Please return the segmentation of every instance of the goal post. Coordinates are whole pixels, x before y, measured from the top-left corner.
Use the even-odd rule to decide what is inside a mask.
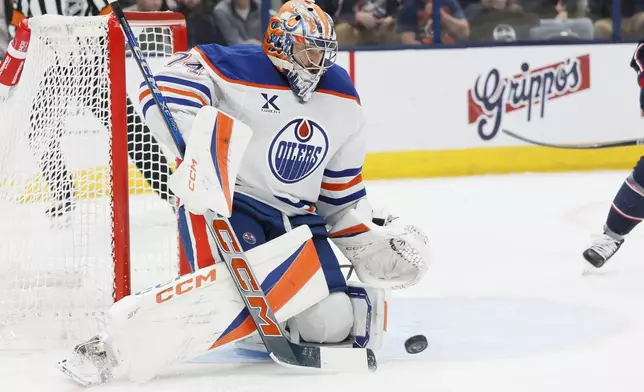
[[[44,342],[87,339],[106,325],[108,306],[129,294],[177,276],[179,263],[179,249],[174,198],[165,182],[173,164],[172,157],[166,156],[143,121],[138,102],[140,76],[118,23],[112,15],[89,17],[44,16],[30,18],[31,40],[21,79],[5,102],[0,103],[0,349],[42,347]],[[135,12],[126,14],[153,69],[158,69],[174,52],[187,50],[187,34],[183,15],[171,12]],[[58,218],[47,214],[52,204],[69,201],[69,208]]]

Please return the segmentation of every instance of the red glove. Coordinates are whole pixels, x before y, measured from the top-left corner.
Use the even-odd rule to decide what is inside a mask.
[[[17,27],[14,39],[11,42],[4,57],[0,63],[0,85],[8,86],[10,87],[16,85],[20,79],[28,49],[31,33],[27,19],[23,19]]]

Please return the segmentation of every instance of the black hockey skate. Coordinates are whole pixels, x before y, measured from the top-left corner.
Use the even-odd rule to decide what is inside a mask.
[[[616,239],[606,234],[602,234],[601,236],[594,240],[591,246],[582,253],[586,261],[596,268],[600,268],[619,250],[625,239]]]
[[[74,200],[70,199],[69,200],[59,201],[54,202],[52,206],[45,211],[45,214],[48,218],[53,219],[59,218],[69,214],[75,209],[75,204]]]

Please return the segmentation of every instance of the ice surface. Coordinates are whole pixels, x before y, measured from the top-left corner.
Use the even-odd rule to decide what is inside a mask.
[[[380,367],[376,373],[358,376],[349,374],[297,374],[266,361],[239,357],[235,351],[220,351],[192,363],[177,365],[151,382],[140,385],[119,382],[96,388],[101,391],[142,392],[189,391],[193,392],[318,391],[492,391],[497,392],[644,391],[644,261],[641,256],[644,246],[642,231],[636,228],[617,255],[602,269],[583,277],[581,254],[593,233],[600,231],[611,200],[628,173],[624,170],[607,172],[490,176],[404,181],[368,182],[368,192],[374,205],[385,205],[393,212],[424,227],[432,243],[433,261],[425,280],[410,290],[395,293],[390,306],[390,326],[383,352],[379,353]],[[0,352],[0,392],[67,392],[83,390],[53,367],[60,353]],[[421,333],[427,336],[430,348],[418,355],[405,354],[403,343],[408,336]]]

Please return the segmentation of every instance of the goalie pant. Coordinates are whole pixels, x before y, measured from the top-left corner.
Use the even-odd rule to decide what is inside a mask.
[[[230,222],[244,250],[247,251],[274,239],[299,226],[307,225],[313,234],[313,242],[331,295],[320,302],[314,310],[298,317],[298,326],[300,335],[304,340],[314,343],[337,343],[347,338],[353,324],[353,313],[346,282],[340,268],[340,264],[329,241],[324,219],[318,215],[302,215],[289,217],[278,210],[246,195],[235,193],[233,203],[233,210]],[[191,272],[212,265],[215,261],[212,250],[217,247],[209,242],[204,217],[190,213],[183,205],[179,210],[179,228],[182,245]],[[328,313],[333,312],[333,317]]]

